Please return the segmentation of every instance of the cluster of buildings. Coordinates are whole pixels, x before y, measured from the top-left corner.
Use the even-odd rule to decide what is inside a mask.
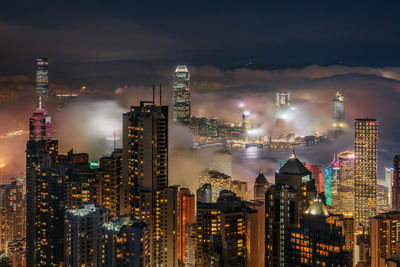
[[[385,195],[390,195],[391,211],[381,212],[378,207],[377,166],[378,122],[373,119],[355,119],[354,150],[340,153],[325,169],[325,184],[318,167],[301,162],[294,151],[281,165],[272,184],[267,180],[262,171],[254,178],[254,187],[250,191],[246,182],[232,179],[232,159],[229,151],[221,150],[214,152],[211,166],[199,174],[197,190],[192,193],[190,189],[169,184],[168,142],[169,108],[153,101],[143,101],[123,114],[123,144],[109,155],[100,158],[98,162],[90,162],[88,154],[69,151],[65,156],[58,152],[58,140],[53,139],[51,118],[43,108],[46,99],[47,77],[43,69],[43,60],[38,60],[38,83],[39,107],[29,119],[29,139],[26,146],[26,196],[19,179],[0,185],[0,249],[11,261],[13,266],[129,266],[186,267],[225,266],[241,267],[250,266],[394,266],[400,262],[400,156],[395,156],[390,174],[392,185]],[[175,73],[172,115],[174,121],[190,127],[190,106],[189,75],[186,67],[178,66]],[[281,95],[279,104],[289,100],[289,95]],[[345,119],[338,115],[337,127],[341,127],[340,121]]]

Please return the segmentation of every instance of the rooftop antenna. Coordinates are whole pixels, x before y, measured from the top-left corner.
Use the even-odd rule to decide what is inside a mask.
[[[162,87],[161,82],[159,86],[160,90],[159,92],[160,96],[160,107],[162,104]]]
[[[155,86],[153,82],[153,89],[152,93],[153,101],[152,100],[154,106],[155,102]]]
[[[43,109],[42,108],[42,97],[40,93],[39,95],[39,110]]]

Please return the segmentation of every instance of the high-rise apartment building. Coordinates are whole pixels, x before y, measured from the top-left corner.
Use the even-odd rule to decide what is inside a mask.
[[[299,225],[304,211],[308,208],[309,204],[316,196],[315,182],[311,178],[311,172],[298,160],[293,152],[289,159],[280,169],[275,175],[275,185],[273,185],[267,190],[265,198],[265,207],[266,211],[265,218],[265,260],[266,266],[281,266],[285,264],[286,257],[285,252],[285,248],[288,244],[289,233],[288,229]]]
[[[101,239],[99,235],[100,233],[100,225],[105,222],[104,218],[106,214],[105,210],[93,204],[86,204],[75,209],[69,209],[65,211],[64,238],[64,266],[100,266],[100,262],[98,262],[98,253],[102,248]]]
[[[371,238],[371,266],[374,267],[386,266],[384,261],[395,256],[400,256],[400,212],[396,211],[392,211],[394,212],[383,213],[376,216],[371,219],[370,240]]]
[[[191,224],[187,223],[185,227],[185,256],[185,266],[188,267],[195,267],[196,265],[196,258],[197,238],[197,224],[195,223]]]
[[[393,159],[393,169],[392,188],[391,196],[392,198],[392,209],[398,211],[400,211],[400,155],[396,155]]]
[[[334,99],[333,100],[333,126],[335,130],[343,130],[343,129],[345,126],[345,110],[344,99],[343,95],[339,92],[337,92]]]
[[[186,225],[195,223],[195,197],[188,188],[180,188],[178,192],[177,212],[178,212],[177,220],[178,237],[177,235],[178,249],[178,258],[179,264],[184,265],[186,262],[186,248],[185,244],[186,234]]]
[[[0,184],[0,189],[0,251],[7,254],[7,245],[15,239],[21,238],[25,238],[25,203],[24,201],[22,184],[15,180],[8,184]]]
[[[114,218],[120,214],[121,193],[122,179],[122,149],[115,149],[110,156],[100,158],[100,167],[98,170],[99,187],[100,195],[100,202],[102,206],[110,211],[110,215]]]
[[[48,59],[43,57],[41,58],[37,58],[36,61],[36,92],[38,96],[39,106],[39,110],[41,110],[47,100],[48,94],[49,96],[48,74]]]
[[[18,238],[8,243],[7,257],[10,259],[11,263],[11,267],[26,267],[26,239],[24,238]]]
[[[141,208],[147,206],[147,203],[144,204],[141,194],[154,193],[159,190],[168,186],[168,106],[158,106],[151,102],[142,101],[139,106],[132,106],[129,112],[123,114],[123,176],[121,198],[121,214],[128,214],[132,213],[139,219],[141,215]]]
[[[150,238],[152,238],[149,234],[148,228],[146,224],[128,216],[123,216],[113,220],[102,224],[99,237],[101,244],[98,253],[98,266],[104,267],[115,266],[149,267],[154,266],[150,260]]]
[[[172,98],[172,109],[173,121],[180,123],[187,126],[190,122],[191,110],[191,100],[189,84],[190,78],[189,71],[185,65],[178,65],[174,73]]]
[[[378,127],[376,119],[355,119],[355,126],[354,140],[355,144],[355,165],[354,169],[355,187],[355,222],[362,225],[366,228],[369,228],[370,218],[376,215],[376,195],[377,173],[377,158],[378,136]]]

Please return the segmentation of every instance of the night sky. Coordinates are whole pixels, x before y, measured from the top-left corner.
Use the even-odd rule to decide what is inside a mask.
[[[141,99],[150,97],[151,83],[163,83],[168,104],[174,67],[178,64],[188,64],[191,73],[193,113],[238,121],[242,110],[237,107],[240,101],[254,114],[255,125],[265,129],[269,128],[275,92],[285,90],[292,92],[293,102],[300,110],[301,134],[329,127],[331,115],[331,102],[336,91],[343,91],[346,103],[346,118],[350,126],[348,139],[341,142],[341,149],[351,148],[351,125],[355,117],[371,117],[379,119],[380,151],[380,169],[389,165],[393,155],[400,152],[398,141],[400,130],[398,115],[400,96],[400,1],[373,2],[367,1],[276,1],[272,3],[217,1],[183,1],[179,2],[133,1],[70,1],[63,3],[59,1],[8,1],[0,10],[0,115],[3,119],[0,125],[1,133],[27,127],[27,119],[35,108],[34,83],[34,58],[40,56],[49,57],[50,89],[76,89],[86,84],[89,94],[74,104],[52,115],[63,152],[71,147],[84,152],[99,145],[85,126],[96,116],[117,120],[119,126],[120,114],[130,105],[135,105]],[[0,142],[0,156],[12,161],[23,156],[25,141],[10,145]],[[323,157],[330,160],[334,151],[325,151]],[[24,165],[13,163],[19,168]]]

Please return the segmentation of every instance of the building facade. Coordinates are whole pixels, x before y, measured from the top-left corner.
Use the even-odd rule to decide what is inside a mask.
[[[184,125],[188,125],[190,123],[191,109],[190,83],[189,85],[190,78],[189,71],[185,65],[178,65],[174,73],[172,98],[172,113],[174,122],[178,122]]]
[[[354,140],[355,144],[355,165],[354,169],[355,187],[355,221],[357,225],[360,224],[369,229],[370,222],[370,218],[376,215],[376,195],[377,173],[377,159],[378,137],[378,127],[376,119],[355,119],[355,126]]]

